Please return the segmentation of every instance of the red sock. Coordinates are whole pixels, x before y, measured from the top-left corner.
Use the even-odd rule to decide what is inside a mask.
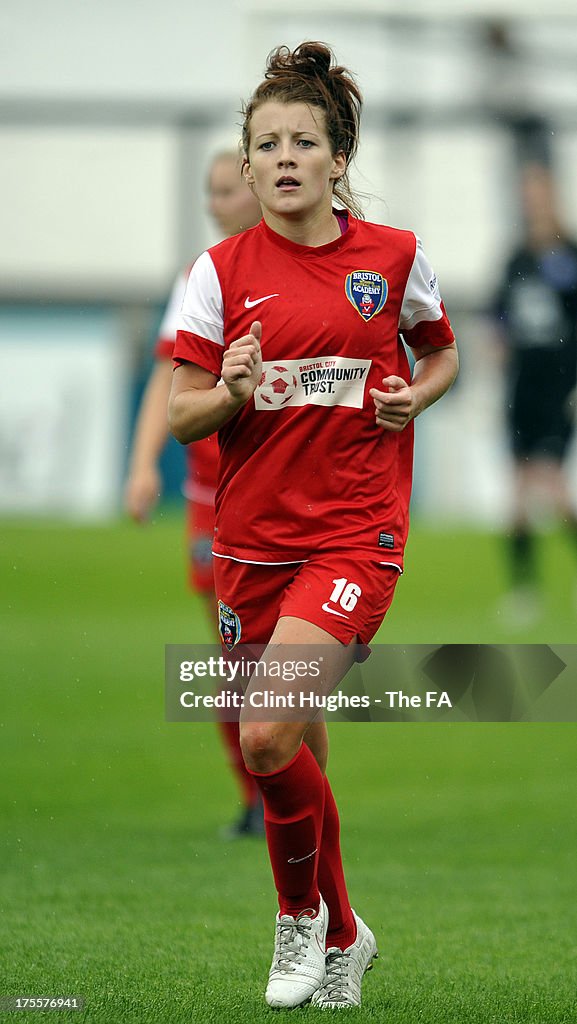
[[[324,802],[324,783],[321,771],[310,749],[303,743],[294,758],[284,768],[272,773],[252,773],[263,796],[266,837],[281,913],[296,916],[302,910],[311,908],[317,911],[321,902],[317,880],[317,868],[322,829]]]
[[[322,834],[318,868],[318,885],[329,911],[329,926],[326,943],[327,948],[336,947],[344,950],[354,942],[356,937],[356,924],[350,905],[343,870],[339,838],[340,834],[340,825],[337,807],[326,775],[324,779],[325,799]]]
[[[253,806],[259,801],[259,790],[255,780],[246,767],[241,752],[239,736],[239,723],[235,721],[225,721],[219,720],[218,723],[222,738],[227,751],[230,766],[236,778],[241,790],[243,801],[246,806]]]

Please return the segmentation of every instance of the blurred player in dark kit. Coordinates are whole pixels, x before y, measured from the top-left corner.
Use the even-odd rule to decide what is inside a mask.
[[[536,550],[536,505],[544,500],[570,533],[577,550],[577,515],[566,476],[565,458],[575,430],[577,375],[577,245],[566,233],[558,212],[553,177],[548,167],[537,163],[525,165],[520,178],[524,233],[521,243],[507,263],[497,302],[498,326],[505,350],[506,372],[507,427],[514,462],[512,523],[508,540],[511,589],[501,607],[511,625],[526,626],[539,617],[541,608]]]
[[[447,391],[457,372],[456,348],[434,273],[415,234],[364,222],[347,175],[357,147],[362,98],[355,80],[324,44],[309,42],[292,52],[282,46],[269,56],[265,76],[244,111],[245,178],[260,200],[264,218],[257,227],[206,251],[195,263],[187,287],[175,349],[176,362],[169,411],[172,432],[184,444],[219,430],[220,458],[216,504],[215,577],[224,646],[270,644],[264,660],[306,643],[323,649],[322,692],[333,690],[377,630],[391,602],[403,562],[412,474],[412,420]],[[362,979],[378,950],[374,934],[350,906],[341,858],[337,807],[325,773],[329,745],[324,721],[258,722],[242,711],[241,742],[245,762],[263,794],[267,843],[279,904],[273,957],[265,999],[275,1009],[311,1003],[322,1008],[359,1006]],[[399,331],[415,354],[413,380]]]
[[[163,489],[158,463],[168,437],[167,408],[173,369],[172,359],[179,315],[190,270],[190,265],[176,280],[160,327],[154,353],[155,362],[142,399],[135,429],[125,493],[126,510],[138,522],[146,522]],[[218,461],[218,438],[214,435],[190,445],[187,451],[187,476],[185,487],[190,586],[204,598],[211,623],[216,619],[212,549],[214,526],[214,506]],[[255,225],[261,217],[260,207],[243,179],[238,152],[226,151],[216,155],[211,162],[208,179],[208,205],[210,214],[225,238]],[[221,720],[219,726],[230,764],[240,788],[243,806],[240,818],[222,832],[230,838],[263,834],[262,803],[257,785],[245,766],[240,749],[238,723]]]

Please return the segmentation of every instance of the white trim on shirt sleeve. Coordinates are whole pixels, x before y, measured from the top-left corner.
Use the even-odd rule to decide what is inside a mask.
[[[177,329],[191,333],[220,345],[224,348],[223,325],[223,303],[220,282],[210,254],[206,250],[196,261],[189,276],[180,313],[177,319]]]
[[[433,322],[443,318],[441,302],[436,276],[423,250],[421,239],[416,237],[417,246],[414,259],[408,279],[403,299],[399,321],[399,329],[409,331],[422,321]]]

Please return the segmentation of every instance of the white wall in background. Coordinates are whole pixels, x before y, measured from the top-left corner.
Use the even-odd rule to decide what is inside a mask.
[[[382,195],[385,204],[370,204],[369,217],[414,227],[433,251],[446,289],[469,303],[490,292],[494,253],[502,250],[512,233],[510,141],[498,122],[437,124],[435,110],[501,98],[522,109],[525,102],[575,110],[577,91],[577,8],[558,19],[559,4],[538,4],[512,24],[514,41],[522,54],[510,69],[490,59],[478,19],[468,17],[471,7],[446,2],[441,11],[425,0],[405,13],[392,3],[297,3],[286,9],[265,0],[215,0],[209,5],[183,4],[181,0],[102,0],[97,4],[65,0],[5,0],[0,7],[0,101],[101,103],[98,123],[39,121],[30,116],[18,125],[18,106],[0,126],[0,237],[8,242],[0,248],[0,292],[17,296],[20,278],[26,291],[45,290],[53,283],[58,292],[102,295],[107,289],[135,294],[143,282],[158,297],[167,286],[177,264],[213,240],[204,211],[203,176],[197,171],[216,134],[237,137],[240,105],[261,77],[267,52],[279,42],[295,45],[304,38],[323,38],[333,46],[339,59],[358,74],[367,108],[357,179],[362,189]],[[210,118],[187,151],[188,177],[183,163],[174,112],[184,107]],[[154,109],[166,124],[113,127],[115,111],[122,102],[133,104],[135,118]],[[574,181],[575,125],[554,142],[566,182]],[[389,127],[384,116],[391,107],[424,116],[422,121]],[[375,15],[389,12],[405,15],[388,21]],[[511,1],[506,9],[516,11],[521,5]]]
[[[0,236],[5,242],[0,248],[0,274],[4,293],[10,286],[17,297],[20,283],[25,292],[36,286],[45,293],[53,286],[57,294],[79,288],[89,295],[93,289],[115,293],[118,287],[135,288],[145,296],[147,287],[157,288],[174,266],[176,223],[175,191],[177,178],[174,133],[167,129],[104,127],[20,127],[0,126],[0,141],[3,153],[0,170]]]
[[[128,382],[126,355],[113,314],[67,313],[43,318],[36,312],[22,312],[0,316],[0,514],[50,514],[77,519],[103,519],[118,511],[118,496],[125,458]]]
[[[209,101],[228,97],[238,80],[243,61],[242,16],[237,3],[227,0],[212,0],[208,4],[167,0],[99,0],[95,3],[75,0],[3,0],[0,10],[0,37],[3,41],[0,84],[0,90],[12,96],[58,96],[117,100],[140,97],[156,100],[174,97]]]

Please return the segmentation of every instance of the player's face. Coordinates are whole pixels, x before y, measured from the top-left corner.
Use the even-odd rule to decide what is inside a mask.
[[[334,181],[342,175],[347,164],[343,152],[333,155],[327,133],[324,110],[301,103],[286,103],[270,100],[258,107],[251,118],[248,162],[244,167],[245,176],[261,202],[265,216],[267,211],[275,217],[302,220],[331,209]]]
[[[255,225],[261,219],[261,211],[259,203],[250,190],[241,174],[239,162],[233,157],[222,157],[216,159],[211,168],[208,185],[208,203],[209,211],[224,236],[231,236]]]

